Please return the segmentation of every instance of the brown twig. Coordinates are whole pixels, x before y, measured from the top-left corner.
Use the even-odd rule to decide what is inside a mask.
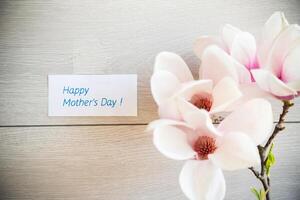
[[[265,191],[268,192],[269,190],[268,180],[266,180],[264,176],[260,176],[262,175],[252,167],[251,167],[248,169],[252,171],[252,172],[256,177],[261,182],[263,186]]]
[[[279,119],[276,125],[272,134],[269,138],[264,146],[259,145],[258,148],[257,146],[259,152],[261,163],[261,168],[260,172],[259,172],[252,167],[249,168],[256,177],[256,178],[260,180],[266,193],[266,200],[270,200],[270,178],[266,173],[266,165],[267,159],[269,152],[269,148],[273,142],[275,138],[280,131],[284,130],[285,126],[284,125],[285,121],[285,117],[288,112],[289,108],[295,105],[291,102],[287,100],[283,100],[282,113],[280,114]]]
[[[281,113],[278,121],[272,134],[266,143],[264,147],[264,149],[268,149],[269,147],[272,143],[272,142],[276,136],[280,131],[284,130],[285,126],[284,127],[285,117],[288,112],[289,108],[293,106],[294,104],[292,102],[285,100],[283,102],[282,113]]]

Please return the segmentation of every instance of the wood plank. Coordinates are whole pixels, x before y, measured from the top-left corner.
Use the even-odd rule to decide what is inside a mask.
[[[185,199],[178,185],[178,176],[183,162],[170,160],[162,156],[153,146],[151,134],[144,132],[145,126],[81,126],[79,127],[46,127],[24,128],[0,128],[0,199],[51,199],[55,200],[62,199],[121,199],[135,200],[147,199],[151,200],[176,199]],[[277,138],[275,152],[277,161],[276,165],[272,170],[272,195],[274,200],[289,199],[295,199],[299,197],[300,174],[299,167],[300,141],[299,132],[300,124],[288,124],[286,131]],[[257,182],[248,170],[232,172],[226,172],[227,190],[226,199],[239,199],[243,200],[254,199],[249,190],[250,186],[254,186]]]
[[[156,54],[161,51],[173,51],[183,56],[197,78],[198,61],[192,50],[192,43],[197,36],[205,34],[217,34],[220,26],[229,22],[241,28],[257,34],[265,20],[276,10],[283,10],[292,23],[299,23],[300,17],[299,9],[300,5],[298,0],[286,1],[254,0],[241,2],[237,0],[219,1],[215,0],[207,1],[194,0],[187,3],[183,1],[166,1],[162,2],[157,0],[135,1],[126,0],[112,1],[43,1],[31,0],[21,1],[11,0],[7,1],[2,0],[0,8],[0,109],[0,126],[17,125],[68,124],[100,124],[147,123],[156,117],[156,108],[150,94],[149,87],[149,78],[152,72],[153,61]],[[47,74],[110,74],[112,73],[137,73],[139,77],[138,117],[73,117],[63,118],[57,117],[51,118],[47,116]],[[289,117],[289,121],[298,121],[300,117],[298,112],[293,111]],[[296,105],[299,111],[300,106]]]

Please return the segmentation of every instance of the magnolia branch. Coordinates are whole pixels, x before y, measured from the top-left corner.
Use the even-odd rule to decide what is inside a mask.
[[[280,114],[279,119],[276,125],[272,134],[269,138],[264,146],[259,145],[258,148],[257,146],[259,152],[261,163],[261,168],[260,172],[256,170],[252,167],[249,168],[255,176],[256,178],[260,180],[266,193],[266,200],[270,200],[270,179],[266,172],[266,164],[270,148],[274,140],[278,133],[285,129],[285,117],[288,112],[290,107],[294,105],[293,103],[287,100],[283,100],[282,113]]]

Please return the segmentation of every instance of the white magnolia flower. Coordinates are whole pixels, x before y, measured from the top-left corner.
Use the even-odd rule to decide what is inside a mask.
[[[149,125],[149,129],[153,131],[153,140],[154,144],[161,153],[170,158],[177,160],[187,160],[180,174],[179,179],[180,185],[185,195],[192,200],[223,200],[225,193],[225,182],[222,170],[235,170],[245,168],[259,164],[260,160],[259,154],[256,146],[264,142],[271,135],[273,124],[273,118],[271,106],[269,102],[263,99],[254,99],[244,104],[225,118],[217,128],[214,127],[207,112],[203,110],[196,110],[183,114],[184,121],[176,121],[165,119],[158,120],[153,122]]]
[[[295,24],[290,25],[287,21],[283,13],[279,12],[275,12],[267,21],[264,26],[262,31],[262,35],[259,43],[256,43],[254,36],[228,24],[222,28],[220,37],[207,36],[203,36],[198,39],[195,45],[195,52],[202,61],[201,73],[202,77],[214,80],[219,80],[225,76],[229,76],[239,81],[239,82],[248,84],[255,81],[260,88],[278,98],[283,99],[291,99],[298,95],[300,88],[300,27]]]
[[[241,92],[239,91],[237,83],[230,77],[223,77],[218,83],[214,84],[212,80],[194,80],[190,70],[182,58],[174,53],[166,52],[161,52],[156,58],[154,69],[154,72],[151,78],[151,90],[155,101],[158,105],[160,118],[164,118],[182,120],[182,114],[188,110],[197,108],[209,111],[211,114],[223,111],[227,107],[239,98],[241,97]]]

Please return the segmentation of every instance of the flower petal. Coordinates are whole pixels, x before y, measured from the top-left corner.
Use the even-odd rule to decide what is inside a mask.
[[[244,66],[239,63],[220,48],[212,45],[212,46],[207,47],[202,56],[201,62],[201,69],[200,71],[202,79],[212,79],[215,84],[222,79],[227,76],[231,77],[233,79],[238,82],[242,83],[247,82],[245,83],[251,82],[251,77],[249,72]]]
[[[181,86],[180,82],[179,81],[172,73],[165,71],[158,71],[153,74],[151,78],[151,89],[152,95],[154,99],[158,105],[162,103],[172,96]]]
[[[173,120],[169,119],[157,119],[159,120],[155,120],[149,123],[147,127],[146,131],[152,131],[160,126],[174,126],[179,127],[194,128],[190,126],[184,122],[180,121]]]
[[[296,92],[297,90],[297,92],[299,96],[300,88],[300,80],[296,80],[298,81],[293,81],[288,83],[288,85],[287,83],[288,87],[293,88]]]
[[[174,53],[168,52],[161,52],[161,53],[157,55],[155,62],[154,71],[155,72],[163,70],[167,71],[174,74],[178,79],[181,82],[185,82],[193,80],[193,77],[190,70],[183,59],[178,55]]]
[[[269,93],[263,90],[258,86],[256,82],[252,82],[251,84],[240,84],[239,87],[243,95],[244,102],[245,102],[252,99],[257,98],[269,98],[271,97]]]
[[[193,145],[196,140],[198,139],[199,135],[195,133],[193,127],[192,127],[186,123],[181,121],[177,121],[168,119],[161,119],[153,121],[152,122],[148,124],[146,131],[148,132],[152,132],[153,131],[157,128],[163,126],[170,126],[175,127],[179,129],[185,133],[187,137],[188,143],[191,145]]]
[[[245,134],[240,132],[230,132],[232,133],[227,133],[223,136],[222,140],[214,154],[210,154],[208,157],[214,164],[224,170],[235,170],[242,169],[257,165],[260,163],[260,159],[258,150],[255,144],[251,138]]]
[[[196,55],[200,58],[201,58],[203,53],[205,49],[206,48],[211,45],[216,45],[225,50],[226,49],[225,45],[222,40],[218,37],[212,36],[202,36],[196,39],[194,46],[194,51]]]
[[[291,88],[275,76],[270,72],[266,70],[260,69],[254,69],[256,70],[251,70],[253,76],[258,86],[264,90],[271,93],[272,94],[279,97],[284,96],[295,95],[298,93],[293,89]]]
[[[294,48],[294,47],[300,39],[300,27],[297,25],[290,25],[289,27],[283,30],[277,38],[272,47],[267,57],[267,61],[265,65],[263,67],[268,69],[269,70],[278,77],[281,76],[281,72],[284,61],[290,50]]]
[[[210,161],[203,161],[191,160],[186,162],[181,171],[179,178],[179,182],[182,190],[185,195],[191,200],[223,200],[225,195],[226,186],[225,185],[225,180],[222,171],[211,163]]]
[[[193,95],[201,93],[210,93],[212,92],[213,84],[212,80],[196,80],[198,81],[193,81],[183,84],[183,86],[181,88],[175,95],[179,97],[183,98],[187,100],[189,100],[191,99]]]
[[[289,53],[284,62],[281,77],[282,75],[282,79],[286,82],[300,81],[300,40],[297,44],[297,46]]]
[[[229,50],[230,53],[232,49],[233,40],[234,41],[236,36],[241,32],[241,30],[229,24],[227,24],[223,26],[222,31],[221,33],[222,37],[223,40]]]
[[[183,160],[190,159],[195,157],[196,153],[192,148],[188,141],[187,135],[181,130],[175,127],[171,126],[159,126],[154,130],[153,135],[153,140],[154,144],[159,151],[167,157],[172,159],[179,160]]]
[[[212,122],[211,120],[208,112],[201,109],[202,110],[198,109],[200,110],[184,113],[183,117],[184,121],[195,129],[204,129],[211,124],[212,124]]]
[[[262,33],[261,39],[258,51],[258,58],[261,65],[264,66],[266,63],[266,59],[268,55],[270,49],[275,40],[281,32],[284,29],[289,25],[283,13],[281,12],[275,12],[266,22],[263,28]]]
[[[219,126],[218,130],[224,134],[226,134],[229,132],[241,132],[246,134],[251,137],[256,145],[261,144],[271,135],[273,127],[273,116],[271,104],[266,100],[259,98],[253,99],[247,102],[238,108],[224,119]]]
[[[214,87],[212,97],[213,95],[213,104],[211,109],[211,113],[214,113],[224,111],[228,106],[234,102],[243,95],[241,93],[237,84],[233,79],[229,77],[225,77],[225,78],[218,82],[216,86]]]
[[[177,99],[180,98],[186,99],[188,101],[191,99],[194,94],[205,93],[211,93],[212,89],[212,85],[213,85],[211,80],[199,80],[197,81],[191,81],[182,85],[180,90],[178,91],[171,97],[159,105],[159,115],[161,118],[165,118],[177,120],[182,120],[181,114],[178,106],[178,102]]]
[[[206,110],[200,109],[197,108],[186,101],[178,99],[178,106],[181,111],[182,116],[184,121],[191,127],[193,127],[196,131],[197,129],[198,134],[209,135],[213,137],[220,135],[217,131],[213,124],[209,114]],[[189,105],[193,107],[191,108],[185,108],[189,106]],[[181,110],[186,109],[185,112]]]
[[[230,54],[238,61],[242,64],[249,69],[252,67],[256,65],[256,41],[254,37],[254,36],[247,32],[241,32],[237,34],[232,44],[231,52]]]
[[[225,110],[226,111],[230,111],[234,110],[238,107],[250,100],[256,98],[261,98],[270,99],[274,98],[270,93],[263,90],[259,87],[258,87],[257,83],[253,82],[254,83],[246,84],[241,84],[240,83],[239,88],[242,93],[242,94],[241,98],[237,99],[234,103],[229,105]]]
[[[160,104],[158,108],[158,111],[160,118],[166,119],[181,120],[182,120],[182,118],[180,112],[178,108],[177,101],[176,97],[171,97],[163,103]]]
[[[200,108],[198,108],[191,103],[185,99],[181,98],[178,98],[177,101],[178,108],[181,115],[185,115],[183,114],[196,111]]]

